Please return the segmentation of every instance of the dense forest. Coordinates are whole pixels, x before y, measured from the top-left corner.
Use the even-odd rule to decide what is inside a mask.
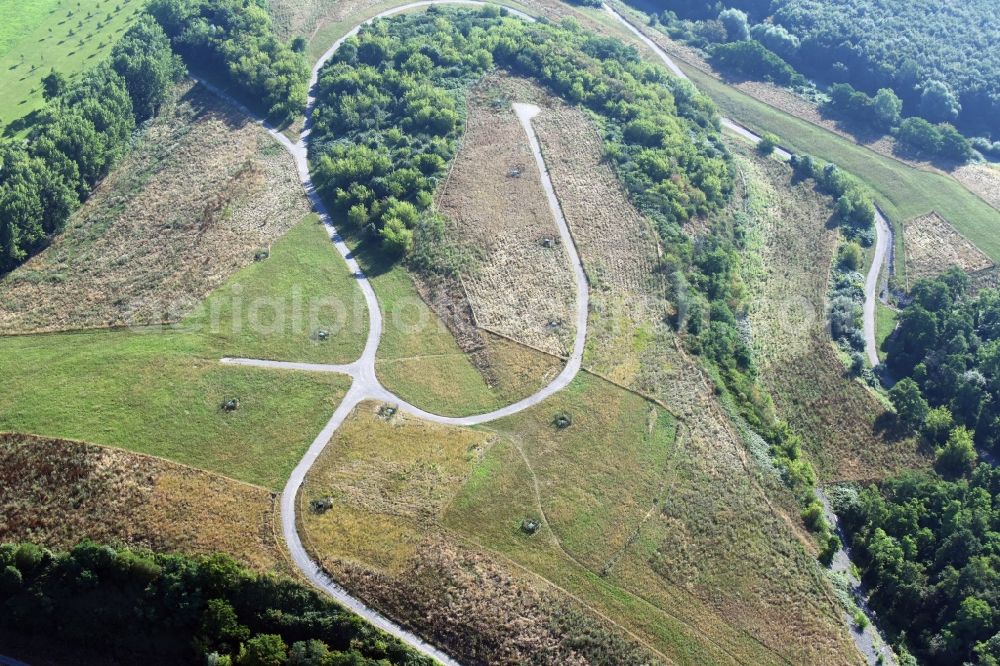
[[[898,330],[887,341],[887,364],[891,372],[900,379],[890,392],[904,426],[925,431],[935,445],[943,445],[949,430],[941,426],[941,419],[973,434],[976,445],[994,451],[1000,451],[1000,291],[984,290],[975,295],[969,292],[968,277],[957,269],[952,269],[938,278],[919,281],[910,291],[912,302],[901,312]],[[961,472],[961,466],[944,471]],[[927,432],[929,422],[934,432]]]
[[[1000,432],[1000,291],[970,292],[968,275],[952,268],[940,277],[918,281],[909,293],[910,303],[902,311],[898,328],[887,342],[887,367],[898,380],[889,391],[900,430],[919,433],[924,445],[935,452],[935,471],[905,475],[855,494],[840,493],[838,510],[852,539],[864,579],[872,588],[871,604],[895,638],[917,657],[933,664],[973,663],[994,666],[1000,663],[1000,619],[995,612],[1000,594],[1000,505],[995,502],[1000,488],[1000,472],[992,464],[978,463],[977,448],[997,452]]]
[[[152,0],[148,9],[159,21],[172,41],[175,49],[184,57],[192,68],[223,76],[235,84],[239,95],[251,106],[278,123],[289,122],[301,113],[305,105],[309,75],[309,70],[301,52],[304,42],[296,41],[297,50],[277,39],[265,0]]]
[[[206,663],[216,666],[235,664],[251,666],[350,666],[404,664],[415,666],[432,663],[339,606],[291,580],[250,572],[223,556],[198,558],[150,553],[85,542],[68,552],[52,553],[31,543],[0,545],[0,638],[4,632],[78,650],[83,664],[91,654],[103,663],[140,663],[159,664]]]
[[[9,271],[43,246],[51,235],[60,231],[71,213],[128,149],[136,126],[156,113],[182,68],[160,26],[148,15],[129,29],[114,49],[109,60],[70,83],[55,70],[42,80],[47,104],[33,125],[28,142],[7,138],[0,139],[0,273]]]
[[[996,612],[1000,590],[1000,504],[995,500],[1000,492],[1000,469],[981,463],[967,478],[945,479],[932,473],[911,473],[857,493],[848,491],[837,494],[836,508],[849,534],[853,534],[854,558],[871,590],[870,604],[891,636],[924,663],[943,666],[962,663],[989,666],[1000,664],[1000,620]],[[904,654],[901,664],[914,663]]]
[[[457,138],[462,128],[461,90],[493,66],[534,78],[558,95],[597,114],[605,130],[607,153],[639,206],[656,222],[662,235],[679,241],[679,252],[690,253],[691,247],[679,227],[690,218],[718,209],[733,186],[728,159],[720,140],[714,107],[691,86],[642,61],[635,50],[613,40],[586,33],[572,22],[559,26],[506,18],[494,7],[475,12],[430,9],[425,15],[382,20],[345,42],[321,73],[310,154],[319,191],[358,228],[367,229],[388,253],[422,255],[421,234],[433,239],[433,227],[440,223],[430,211],[433,192],[455,150]]]
[[[992,0],[971,0],[960,3],[942,3],[931,0],[838,0],[653,0],[631,0],[638,8],[655,11],[675,36],[706,44],[753,38],[806,75],[827,83],[845,83],[873,97],[880,89],[890,90],[901,99],[903,116],[919,116],[932,123],[952,122],[966,133],[1000,137],[1000,48],[1000,17]],[[747,27],[744,32],[734,11],[742,15]],[[684,19],[698,22],[684,25]]]

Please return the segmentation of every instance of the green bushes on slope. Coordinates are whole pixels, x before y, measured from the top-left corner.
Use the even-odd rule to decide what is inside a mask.
[[[170,87],[180,74],[180,67],[162,30],[150,17],[145,17],[129,30],[113,51],[109,62],[99,65],[70,85],[58,76],[47,77],[49,98],[27,142],[0,138],[0,273],[11,270],[44,245],[49,236],[61,230],[69,215],[109,171],[128,148],[136,125],[156,112]]]
[[[321,74],[310,150],[315,180],[323,196],[357,225],[378,237],[387,253],[406,254],[426,227],[432,194],[454,152],[463,121],[460,100],[462,89],[494,66],[533,78],[563,98],[596,113],[605,130],[607,153],[639,207],[656,221],[662,232],[673,236],[686,220],[718,208],[731,190],[731,177],[712,106],[688,85],[641,61],[636,51],[618,42],[585,33],[572,23],[558,26],[506,18],[495,8],[478,11],[429,11],[423,15],[379,21],[345,43]]]
[[[303,111],[305,105],[309,71],[302,54],[276,38],[265,0],[152,0],[148,9],[161,24],[178,52],[194,67],[223,75],[237,87],[239,95],[276,122],[289,122]]]

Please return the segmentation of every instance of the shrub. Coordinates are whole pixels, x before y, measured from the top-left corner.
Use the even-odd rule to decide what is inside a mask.
[[[845,270],[852,271],[857,271],[863,265],[863,256],[861,248],[859,244],[855,242],[843,243],[839,248],[837,257],[839,266]]]
[[[759,153],[766,156],[772,154],[778,145],[779,139],[774,133],[764,133],[757,145],[757,149]]]

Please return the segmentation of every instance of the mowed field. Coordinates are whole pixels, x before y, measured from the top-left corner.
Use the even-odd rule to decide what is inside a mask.
[[[368,319],[363,308],[350,306],[359,289],[314,216],[309,216],[272,247],[271,256],[238,272],[177,325],[9,336],[0,338],[0,369],[8,386],[0,398],[0,430],[82,440],[156,455],[278,490],[299,457],[333,412],[348,387],[348,379],[337,375],[285,372],[220,365],[222,355],[346,363],[361,354]],[[225,412],[221,404],[232,397],[239,400],[238,410]],[[323,341],[315,335],[316,328],[325,326],[331,335]]]
[[[98,63],[109,53],[118,39],[145,4],[143,0],[0,0],[0,73],[0,127],[7,126],[42,107],[44,103],[41,81],[53,69],[67,76],[72,76]]]

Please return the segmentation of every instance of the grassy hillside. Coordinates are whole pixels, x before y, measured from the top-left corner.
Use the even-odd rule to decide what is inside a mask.
[[[4,376],[5,390],[0,399],[0,430],[84,440],[149,453],[278,490],[316,433],[321,430],[347,388],[347,379],[334,375],[312,375],[223,366],[205,354],[196,337],[126,332],[96,332],[0,338],[0,372]],[[221,403],[230,398],[239,398],[239,409],[225,412]]]
[[[5,126],[43,106],[41,79],[54,69],[69,77],[94,65],[110,52],[115,42],[145,3],[141,0],[0,0],[0,88],[0,125]]]
[[[279,372],[219,365],[219,357],[240,355],[279,359],[345,362],[355,359],[364,343],[367,321],[357,287],[314,216],[309,216],[273,247],[271,257],[240,271],[178,326],[0,337],[0,371],[7,387],[0,399],[0,429],[83,440],[150,453],[271,488],[279,489],[304,450],[329,417],[346,390],[349,381],[342,376]],[[240,400],[239,410],[223,412],[221,402],[234,397]],[[323,341],[313,335],[318,327],[326,326],[331,336]]]

